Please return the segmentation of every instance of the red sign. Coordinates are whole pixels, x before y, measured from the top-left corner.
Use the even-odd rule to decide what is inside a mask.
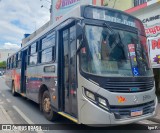
[[[58,0],[56,4],[56,8],[57,10],[60,9],[62,1],[63,0]]]
[[[81,1],[79,0],[57,0],[57,1],[55,6],[58,11],[60,8],[64,8],[74,4],[77,2]]]
[[[128,44],[129,52],[135,52],[135,44]]]
[[[155,36],[160,33],[160,25],[155,25],[157,26],[153,26],[145,29],[145,31],[148,37],[149,36]]]
[[[152,42],[152,50],[156,49],[154,48],[160,49],[160,39],[156,40],[153,39]]]

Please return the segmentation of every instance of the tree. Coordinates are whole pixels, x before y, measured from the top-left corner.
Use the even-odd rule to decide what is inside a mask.
[[[5,69],[6,67],[6,61],[2,61],[4,62],[0,62],[0,68],[1,68]]]

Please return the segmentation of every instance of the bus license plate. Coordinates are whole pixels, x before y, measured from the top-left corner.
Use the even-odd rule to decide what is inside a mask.
[[[141,110],[133,110],[132,112],[131,110],[131,115],[132,117],[137,116],[139,116],[143,114],[143,111]]]

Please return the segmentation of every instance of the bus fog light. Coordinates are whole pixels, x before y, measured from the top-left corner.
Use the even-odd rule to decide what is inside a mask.
[[[99,97],[98,100],[99,104],[104,105],[102,106],[107,106],[107,104],[105,99]]]
[[[87,97],[95,101],[95,95],[91,92],[86,90],[85,93]]]

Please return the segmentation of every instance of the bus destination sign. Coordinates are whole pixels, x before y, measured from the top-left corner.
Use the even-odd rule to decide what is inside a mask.
[[[137,28],[136,27],[136,24],[134,18],[131,17],[121,13],[117,11],[117,12],[113,10],[103,9],[87,7],[85,10],[85,13],[84,14],[86,18],[94,19],[103,20],[107,21],[112,22],[118,23],[126,25],[133,27]]]

